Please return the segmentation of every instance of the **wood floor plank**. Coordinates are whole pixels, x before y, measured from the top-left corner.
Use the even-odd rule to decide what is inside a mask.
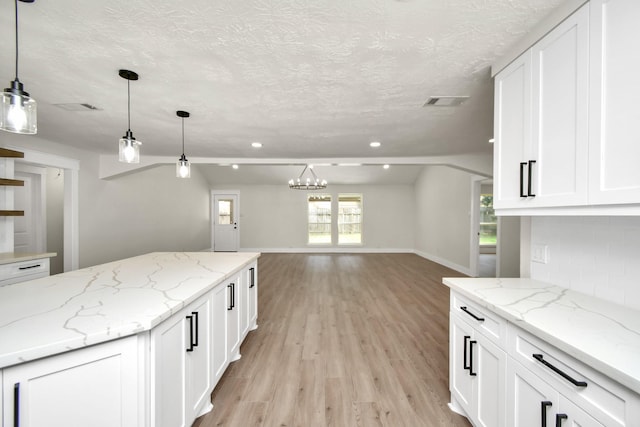
[[[195,427],[231,426],[300,427],[326,426],[345,427],[425,427],[438,426],[469,427],[468,420],[449,411],[448,370],[449,293],[441,281],[442,276],[461,276],[456,272],[412,254],[263,254],[259,260],[259,328],[249,334],[241,348],[242,358],[230,365],[212,395],[214,410],[194,422]]]

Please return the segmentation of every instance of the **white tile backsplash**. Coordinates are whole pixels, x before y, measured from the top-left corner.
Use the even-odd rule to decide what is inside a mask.
[[[548,264],[531,262],[531,278],[547,282],[634,308],[640,310],[640,217],[531,217],[531,245],[547,245],[549,253]]]

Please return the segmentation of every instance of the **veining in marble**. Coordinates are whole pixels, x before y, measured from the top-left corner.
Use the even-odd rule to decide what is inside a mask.
[[[259,256],[255,253],[233,253],[225,254],[206,252],[190,253],[153,253],[0,288],[0,367],[149,330],[179,310]]]
[[[528,279],[464,278],[446,278],[442,281],[452,289],[463,294],[522,328],[545,339],[551,344],[557,347],[639,393],[640,385],[640,311],[629,308],[553,285]]]

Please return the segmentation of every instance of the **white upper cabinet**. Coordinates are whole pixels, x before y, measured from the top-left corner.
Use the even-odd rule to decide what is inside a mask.
[[[494,203],[495,209],[550,207],[586,204],[587,196],[589,54],[589,10],[586,4],[498,74],[495,81]]]
[[[640,80],[637,75],[640,64],[640,51],[637,46],[640,33],[640,2],[636,0],[591,0],[591,62],[592,66],[590,90],[591,99],[590,132],[590,166],[589,199],[592,204],[619,204],[640,203],[640,121]]]
[[[572,14],[503,70],[495,76],[494,205],[500,214],[523,215],[571,214],[624,215],[640,215],[640,168],[637,163],[640,156],[640,82],[636,74],[640,64],[640,52],[636,45],[640,30],[640,2],[636,0],[592,0]]]
[[[588,118],[589,24],[589,5],[585,5],[564,21],[532,48],[532,155],[527,160],[527,195],[532,201],[532,206],[558,206],[583,205],[587,203]]]

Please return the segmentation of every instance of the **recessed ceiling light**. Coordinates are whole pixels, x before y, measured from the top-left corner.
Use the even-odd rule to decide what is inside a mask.
[[[381,146],[381,143],[376,141],[369,143],[369,146],[373,148],[377,148]]]
[[[258,142],[252,142],[251,145],[253,148],[260,148],[264,145],[262,143]]]
[[[487,141],[491,144],[492,144],[496,141],[494,140],[496,139],[492,138]]]
[[[233,164],[232,167],[233,169],[237,169],[240,167],[236,164]]]
[[[338,166],[360,166],[363,164],[357,163],[339,163]]]
[[[388,164],[384,164],[383,167],[383,169],[389,169],[390,167],[390,165]]]

